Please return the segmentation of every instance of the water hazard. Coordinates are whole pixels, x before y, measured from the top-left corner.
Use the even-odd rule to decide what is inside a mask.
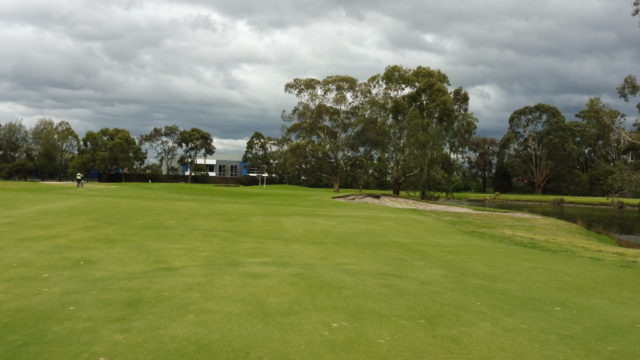
[[[566,205],[555,205],[539,203],[528,203],[481,200],[450,200],[445,202],[454,205],[476,206],[501,209],[527,212],[560,219],[578,224],[593,231],[610,234],[620,245],[634,247],[640,247],[640,212],[639,208],[617,209],[610,207],[576,206]]]

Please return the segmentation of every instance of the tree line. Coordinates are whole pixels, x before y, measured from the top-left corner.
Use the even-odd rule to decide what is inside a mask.
[[[584,108],[575,115],[576,120],[567,121],[560,110],[550,104],[536,104],[515,110],[508,120],[508,130],[501,139],[475,136],[477,120],[469,110],[469,95],[463,88],[451,86],[445,73],[425,67],[410,69],[395,65],[361,83],[351,76],[330,76],[323,79],[295,79],[285,85],[285,91],[295,96],[299,102],[289,111],[283,113],[284,125],[280,138],[269,138],[258,132],[254,133],[247,143],[245,159],[261,171],[274,175],[282,182],[312,186],[331,186],[337,193],[342,185],[352,188],[390,189],[397,195],[401,190],[416,191],[424,200],[436,192],[448,194],[461,190],[559,194],[640,196],[640,123],[636,122],[634,131],[628,132],[624,126],[624,115],[596,97],[589,99]]]
[[[331,76],[324,79],[294,79],[285,86],[285,91],[297,97],[298,102],[294,108],[282,115],[286,124],[280,137],[270,138],[256,131],[248,141],[244,159],[249,161],[261,172],[269,172],[282,182],[316,186],[332,186],[337,193],[340,187],[390,189],[397,195],[401,189],[419,192],[422,199],[428,198],[430,192],[451,193],[456,190],[593,195],[640,196],[640,123],[637,119],[631,132],[623,127],[625,116],[597,97],[589,99],[584,108],[575,115],[576,120],[568,121],[558,108],[548,104],[533,104],[514,111],[508,120],[508,130],[501,139],[474,136],[477,120],[469,110],[469,94],[461,88],[452,89],[445,73],[425,67],[410,69],[395,65],[387,67],[384,72],[361,82],[350,76]],[[640,94],[640,85],[634,75],[628,75],[617,89],[618,95],[627,102]],[[640,0],[633,0],[632,16],[640,16]],[[635,105],[640,113],[640,102]]]
[[[330,76],[323,79],[294,79],[285,85],[285,91],[297,98],[297,105],[281,114],[284,121],[281,136],[269,138],[256,131],[248,140],[243,158],[259,175],[267,174],[276,182],[317,187],[330,187],[337,192],[343,187],[365,189],[391,189],[395,195],[402,190],[416,192],[423,199],[442,193],[449,194],[460,190],[585,195],[640,196],[640,123],[636,121],[633,131],[625,130],[625,116],[597,97],[591,98],[575,116],[575,120],[567,121],[560,110],[550,104],[535,104],[515,110],[509,118],[507,132],[499,139],[475,136],[477,119],[469,109],[469,95],[462,87],[453,87],[443,72],[423,66],[412,68],[394,65],[364,81],[348,76]],[[110,128],[87,132],[81,140],[68,122],[41,119],[29,130],[19,120],[0,124],[0,177],[18,179],[33,177],[43,179],[65,179],[76,172],[95,173],[103,179],[114,173],[178,174],[180,165],[189,165],[188,183],[192,174],[207,174],[205,166],[196,164],[196,158],[214,155],[215,148],[211,134],[199,128],[182,129],[174,125],[157,127],[135,139],[126,129]],[[619,90],[620,96],[628,101],[637,94],[627,78]],[[156,163],[145,165],[149,151],[155,155]]]
[[[154,128],[150,133],[134,138],[127,130],[119,128],[104,128],[97,131],[88,131],[83,138],[79,137],[68,122],[43,118],[38,120],[34,126],[29,129],[20,120],[12,121],[0,125],[0,178],[25,180],[31,178],[46,180],[65,180],[74,177],[75,173],[92,174],[102,180],[112,173],[179,174],[179,165],[187,165],[194,171],[189,171],[187,181],[191,182],[192,174],[205,171],[195,164],[197,156],[209,156],[215,153],[214,141],[210,133],[199,128],[181,129],[174,125]],[[149,151],[155,153],[156,163],[145,165]]]

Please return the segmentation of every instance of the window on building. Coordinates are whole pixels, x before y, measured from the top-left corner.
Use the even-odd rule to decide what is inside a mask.
[[[218,176],[227,176],[226,171],[227,173],[227,166],[225,165],[218,165]]]
[[[230,176],[233,177],[237,177],[238,175],[238,166],[236,165],[230,165]]]
[[[215,165],[207,165],[207,171],[211,173],[214,172],[215,172]]]

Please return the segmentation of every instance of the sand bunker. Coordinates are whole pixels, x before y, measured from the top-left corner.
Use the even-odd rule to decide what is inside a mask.
[[[461,207],[436,204],[394,196],[381,194],[351,194],[335,197],[332,199],[348,202],[361,202],[399,208],[407,208],[424,210],[429,211],[454,212],[459,213],[476,213],[501,215],[517,217],[534,218],[540,218],[537,216],[523,213],[507,212],[491,212],[479,211]]]

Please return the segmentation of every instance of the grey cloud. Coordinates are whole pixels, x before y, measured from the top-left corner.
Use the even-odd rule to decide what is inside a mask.
[[[220,138],[247,138],[255,129],[276,136],[281,125],[280,111],[291,107],[295,100],[282,91],[285,83],[295,77],[349,74],[364,80],[390,64],[425,65],[446,71],[454,86],[463,86],[472,92],[472,109],[480,119],[479,133],[500,137],[510,112],[525,105],[546,102],[559,106],[570,120],[590,96],[600,96],[631,116],[636,114],[633,106],[618,100],[614,89],[624,76],[637,70],[640,51],[636,45],[640,32],[626,2],[595,1],[541,1],[533,3],[510,0],[462,2],[420,1],[313,1],[279,0],[264,2],[246,0],[228,1],[134,1],[118,0],[91,2],[21,0],[0,3],[0,116],[4,122],[19,117],[30,119],[45,116],[68,120],[81,132],[107,126],[121,126],[139,135],[154,126],[175,123],[182,127],[200,126]]]

